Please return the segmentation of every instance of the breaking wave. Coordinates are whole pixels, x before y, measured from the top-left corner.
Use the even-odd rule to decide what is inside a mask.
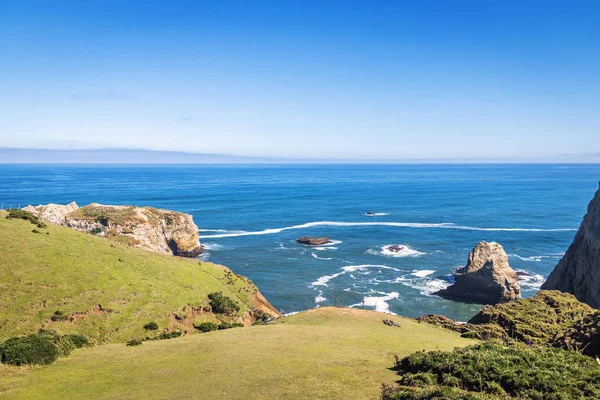
[[[312,222],[280,228],[270,228],[259,231],[228,231],[222,232],[215,230],[200,229],[201,232],[213,232],[217,231],[217,234],[204,236],[202,238],[223,238],[244,236],[277,234],[283,231],[291,230],[304,229],[323,226],[336,227],[371,226],[381,226],[406,228],[453,229],[479,231],[496,231],[519,232],[546,232],[569,231],[575,231],[578,229],[566,228],[550,228],[546,229],[538,228],[485,228],[456,225],[452,223],[418,223],[396,222],[344,222],[322,221]]]
[[[357,307],[362,306],[369,307],[373,307],[375,311],[388,314],[397,315],[390,311],[390,306],[388,301],[395,299],[399,299],[399,292],[392,292],[388,293],[382,292],[376,292],[384,296],[365,296],[362,303],[354,304],[349,307]]]
[[[320,257],[316,254],[315,253],[311,253],[312,257],[316,259],[328,261],[332,260],[334,258]]]
[[[411,275],[418,277],[423,278],[432,274],[436,271],[432,270],[422,270],[418,271],[416,270],[412,272]]]

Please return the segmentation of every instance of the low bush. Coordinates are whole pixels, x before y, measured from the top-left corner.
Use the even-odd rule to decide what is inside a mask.
[[[55,322],[68,320],[69,316],[64,314],[64,313],[59,310],[58,310],[54,312],[50,319]]]
[[[240,308],[239,304],[230,298],[226,296],[219,292],[214,292],[208,295],[210,302],[211,309],[214,313],[230,315],[239,312]]]
[[[102,229],[97,227],[98,228],[93,228],[89,233],[93,235],[97,235],[103,232],[103,230]]]
[[[145,330],[150,330],[154,331],[159,329],[159,327],[157,323],[155,322],[150,322],[144,325],[144,327]]]
[[[157,339],[160,340],[166,340],[176,338],[181,336],[182,334],[182,332],[178,331],[172,331],[174,332],[167,333],[163,332],[160,334],[159,335]]]
[[[135,338],[133,338],[128,341],[127,341],[126,345],[129,346],[137,346],[142,345],[142,340]]]
[[[197,325],[194,325],[194,327],[202,332],[207,332],[214,331],[218,329],[218,325],[216,323],[210,322],[203,322]]]
[[[223,322],[219,325],[218,326],[218,330],[230,329],[232,328],[243,327],[244,325],[240,323],[235,323]]]
[[[42,233],[38,230],[34,228],[32,231],[32,233],[36,233],[38,234]]]
[[[55,342],[55,337],[44,332],[39,332],[27,336],[10,338],[0,345],[0,355],[2,363],[19,366],[22,365],[47,365],[52,363],[59,357],[60,353],[59,348]]]
[[[90,346],[90,343],[86,336],[85,336],[81,334],[70,334],[68,337],[75,347],[76,348],[80,348]]]
[[[508,396],[529,399],[546,400],[580,398],[600,398],[600,368],[594,359],[580,355],[574,352],[544,347],[535,348],[519,345],[508,347],[488,342],[483,344],[457,349],[451,352],[417,352],[401,360],[396,367],[400,376],[399,387],[392,391],[386,388],[384,399],[432,399],[436,398],[461,399],[465,398],[496,399],[503,399]]]
[[[36,216],[32,213],[31,212],[20,209],[14,209],[12,208],[7,210],[8,214],[7,213],[6,219],[21,219],[30,221],[33,224],[37,225],[41,223],[38,217]]]

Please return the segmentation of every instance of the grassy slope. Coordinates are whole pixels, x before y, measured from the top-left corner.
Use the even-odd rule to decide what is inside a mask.
[[[161,255],[115,243],[108,240],[50,224],[44,229],[38,228],[42,233],[31,233],[35,226],[24,220],[6,220],[6,213],[0,211],[0,341],[15,335],[33,332],[43,326],[68,333],[77,332],[83,333],[97,343],[126,341],[132,337],[142,337],[147,334],[142,327],[148,321],[156,321],[162,330],[168,326],[170,312],[179,312],[189,304],[195,307],[208,305],[207,294],[218,290],[240,302],[244,312],[251,306],[256,288],[245,278],[237,276],[224,267],[195,260]],[[110,314],[89,315],[76,322],[48,322],[56,309],[66,314],[89,311],[99,303],[105,309],[113,310]]]
[[[381,383],[394,381],[398,377],[389,369],[394,363],[394,353],[402,357],[419,350],[446,350],[475,343],[448,330],[398,317],[388,317],[401,323],[401,328],[385,326],[381,321],[388,316],[370,311],[351,309],[321,308],[284,318],[275,324],[226,330],[162,341],[147,342],[137,347],[114,344],[79,350],[51,366],[19,369],[6,367],[0,370],[0,397],[8,399],[53,399],[58,398],[81,399],[187,399],[192,398],[215,399],[297,399],[312,398],[335,399],[358,399],[379,398]]]

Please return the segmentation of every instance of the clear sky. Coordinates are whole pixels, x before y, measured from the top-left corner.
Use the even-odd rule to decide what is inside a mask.
[[[172,1],[52,1],[0,0],[0,139],[2,147],[86,148],[117,147],[237,154],[254,156],[383,159],[494,157],[523,158],[554,157],[567,154],[581,159],[600,160],[600,1],[372,1]]]

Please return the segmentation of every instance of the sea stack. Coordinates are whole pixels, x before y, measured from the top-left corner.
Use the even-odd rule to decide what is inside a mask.
[[[331,239],[323,237],[321,238],[304,236],[297,239],[298,243],[311,246],[320,246],[325,245],[331,243]]]
[[[600,308],[600,188],[590,203],[586,214],[572,243],[563,257],[551,273],[541,289],[558,290],[573,294],[579,301],[584,302],[595,308]]]
[[[502,246],[495,242],[489,242],[482,241],[470,252],[466,266],[459,269],[455,272],[455,283],[449,287],[434,293],[440,296],[454,300],[486,304],[496,304],[522,298],[517,274],[509,265],[508,258]]]

